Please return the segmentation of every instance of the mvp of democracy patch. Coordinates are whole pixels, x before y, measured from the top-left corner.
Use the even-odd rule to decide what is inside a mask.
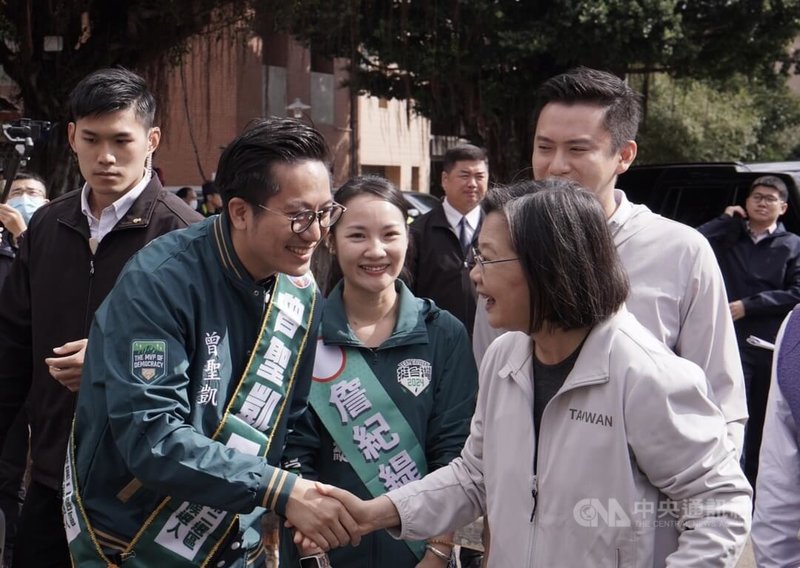
[[[134,340],[131,345],[131,371],[134,377],[145,382],[150,382],[162,378],[166,373],[166,364],[167,350],[166,341],[162,340]]]

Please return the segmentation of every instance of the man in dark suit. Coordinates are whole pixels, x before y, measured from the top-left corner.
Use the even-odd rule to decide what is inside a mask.
[[[412,289],[417,296],[431,298],[441,307],[449,311],[463,322],[471,336],[476,306],[476,293],[469,276],[469,260],[473,243],[477,237],[482,219],[479,203],[487,191],[489,172],[486,151],[473,145],[464,144],[452,148],[445,153],[441,181],[445,196],[443,202],[415,221],[411,226],[413,245],[410,267],[413,278]]]

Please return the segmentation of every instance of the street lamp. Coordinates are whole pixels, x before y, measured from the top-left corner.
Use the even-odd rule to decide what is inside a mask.
[[[303,103],[299,97],[296,97],[292,103],[286,106],[286,109],[291,112],[292,116],[296,119],[302,118],[304,113],[309,110],[312,106]]]

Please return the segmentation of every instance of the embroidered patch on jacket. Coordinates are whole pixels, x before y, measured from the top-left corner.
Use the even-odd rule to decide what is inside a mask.
[[[160,340],[134,340],[131,344],[131,372],[134,377],[145,382],[151,382],[165,376],[166,372],[167,347],[166,341]]]
[[[430,383],[432,374],[432,367],[430,363],[421,359],[406,359],[399,363],[397,369],[397,374],[398,382],[416,396],[426,389]]]

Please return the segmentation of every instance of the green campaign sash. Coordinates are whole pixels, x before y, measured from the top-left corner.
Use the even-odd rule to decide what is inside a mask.
[[[243,375],[212,438],[244,453],[266,457],[272,440],[272,430],[280,420],[288,400],[285,394],[292,389],[301,356],[306,347],[316,300],[316,285],[310,273],[301,277],[277,276],[272,295],[265,311],[259,335]],[[160,566],[175,568],[206,566],[237,521],[239,515],[220,509],[187,502],[178,502],[166,497],[155,509],[121,554],[126,566],[133,568]],[[81,566],[115,566],[103,552],[81,501],[74,460],[75,449],[73,432],[68,453],[64,484],[63,512],[71,556]]]
[[[373,496],[377,497],[422,477],[428,472],[425,454],[412,428],[357,349],[326,345],[318,339],[313,380],[309,397],[310,403],[346,459]],[[425,541],[404,541],[419,559],[425,554]]]

